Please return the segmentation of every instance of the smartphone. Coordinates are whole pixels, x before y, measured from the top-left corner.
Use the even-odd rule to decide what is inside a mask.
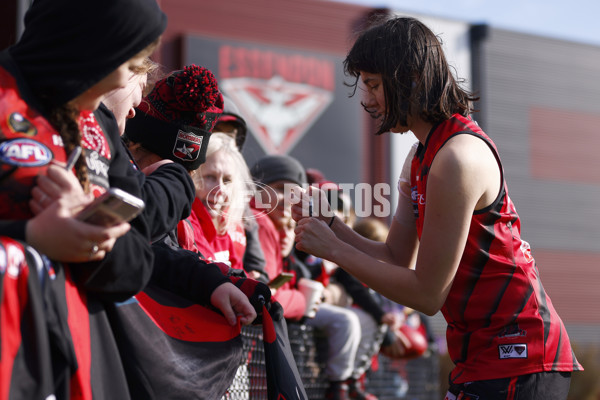
[[[278,276],[271,280],[268,284],[269,287],[273,289],[277,289],[283,285],[284,284],[290,281],[294,276],[294,274],[289,272],[281,272]]]
[[[142,200],[118,188],[110,188],[109,190],[98,197],[76,215],[76,218],[85,222],[97,225],[106,226],[112,226],[123,222],[127,222],[136,217],[144,208],[145,204]]]

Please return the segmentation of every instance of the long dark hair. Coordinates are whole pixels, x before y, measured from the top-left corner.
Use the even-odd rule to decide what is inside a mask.
[[[78,119],[79,115],[79,111],[69,103],[55,107],[51,110],[48,118],[50,122],[60,134],[67,156],[71,153],[76,146],[81,146],[81,141],[82,137]],[[85,152],[82,152],[75,165],[76,175],[85,192],[89,193],[89,180]]]
[[[351,95],[355,94],[359,81],[360,72],[376,73],[381,74],[386,104],[386,108],[377,135],[387,132],[399,124],[407,127],[407,118],[409,114],[417,115],[425,121],[435,124],[450,118],[453,114],[458,113],[466,116],[474,111],[471,104],[479,99],[459,86],[460,82],[455,78],[443,52],[441,41],[429,28],[416,19],[408,17],[395,17],[376,24],[372,25],[359,35],[344,61],[345,74],[355,77],[354,82],[346,84],[354,89]],[[375,115],[365,104],[361,103],[368,113]]]

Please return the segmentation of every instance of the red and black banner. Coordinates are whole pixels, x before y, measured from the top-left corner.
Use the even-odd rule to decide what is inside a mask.
[[[220,399],[231,385],[237,369],[243,361],[242,340],[240,335],[241,325],[231,327],[222,315],[206,307],[192,303],[178,296],[155,287],[149,287],[129,301],[116,306],[111,318],[126,371],[132,398],[139,399]]]

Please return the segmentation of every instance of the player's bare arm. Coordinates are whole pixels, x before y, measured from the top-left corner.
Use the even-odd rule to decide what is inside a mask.
[[[460,135],[448,142],[438,154],[432,165],[428,182],[427,211],[415,269],[399,268],[391,263],[382,262],[358,249],[351,243],[344,242],[330,234],[325,236],[322,245],[313,247],[324,257],[342,266],[359,279],[391,299],[431,315],[436,313],[444,302],[456,271],[466,240],[471,216],[474,210],[494,200],[499,188],[499,176],[498,165],[484,142],[475,138],[464,138]],[[319,232],[319,228],[326,227],[324,223],[320,226],[310,226],[310,220],[305,220],[300,231],[307,246],[313,246],[315,237],[323,237],[324,232]],[[397,225],[388,242],[398,236],[398,245],[402,244],[403,228]],[[465,157],[465,153],[473,155]]]

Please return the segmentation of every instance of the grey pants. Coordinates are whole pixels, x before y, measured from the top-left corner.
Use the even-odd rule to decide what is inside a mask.
[[[328,354],[326,372],[329,381],[341,381],[350,378],[359,378],[370,366],[372,357],[379,349],[383,336],[382,329],[369,314],[360,309],[353,307],[343,307],[322,303],[319,308],[314,318],[306,320],[306,324],[324,332],[327,338],[328,346]]]

